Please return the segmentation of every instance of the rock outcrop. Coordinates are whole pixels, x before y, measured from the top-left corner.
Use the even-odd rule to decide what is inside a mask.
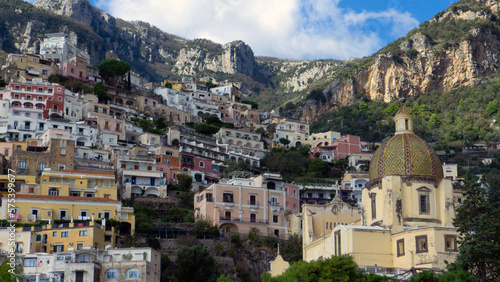
[[[362,94],[371,99],[388,102],[404,97],[417,97],[433,90],[447,90],[462,86],[471,86],[480,83],[482,78],[497,71],[500,65],[500,39],[497,28],[489,23],[493,16],[491,10],[485,6],[478,10],[463,10],[464,8],[455,9],[451,8],[435,17],[425,25],[431,25],[439,32],[447,32],[438,29],[439,25],[452,21],[449,26],[455,25],[468,30],[463,30],[463,34],[450,40],[437,37],[427,34],[430,29],[421,28],[411,33],[406,37],[397,41],[390,49],[380,52],[372,57],[373,63],[364,70],[357,70],[350,72],[348,77],[336,78],[322,93],[329,99],[325,102],[314,100],[308,101],[296,111],[294,117],[309,121],[312,121],[340,106],[348,105],[352,103],[356,94]],[[496,8],[499,1],[480,1],[490,3]]]

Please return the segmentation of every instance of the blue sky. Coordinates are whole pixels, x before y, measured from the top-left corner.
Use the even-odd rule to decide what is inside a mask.
[[[343,59],[367,56],[378,50],[390,42],[404,35],[409,31],[455,2],[448,0],[387,0],[382,1],[366,0],[186,0],[89,0],[93,5],[117,17],[127,20],[139,20],[148,22],[167,32],[189,39],[206,38],[222,44],[236,40],[242,40],[248,44],[257,56],[270,56],[287,59]]]

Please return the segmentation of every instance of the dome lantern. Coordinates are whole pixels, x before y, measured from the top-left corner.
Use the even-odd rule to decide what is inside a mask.
[[[399,109],[394,118],[395,122],[396,129],[395,134],[409,133],[413,133],[413,117],[411,113],[407,108],[403,106],[401,109]]]

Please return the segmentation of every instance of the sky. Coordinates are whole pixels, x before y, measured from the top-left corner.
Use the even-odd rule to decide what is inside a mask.
[[[339,59],[343,60],[353,57],[368,56],[382,48],[388,43],[400,37],[452,4],[455,0],[89,0],[92,4],[116,17],[126,20],[138,20],[148,22],[164,31],[187,39],[204,38],[223,44],[240,39],[250,46],[256,56],[266,56],[284,59]]]

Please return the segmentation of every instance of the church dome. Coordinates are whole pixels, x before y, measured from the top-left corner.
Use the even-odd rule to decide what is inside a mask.
[[[378,179],[390,175],[400,175],[405,176],[416,175],[443,178],[443,173],[441,161],[433,149],[422,139],[413,133],[412,114],[404,107],[398,111],[395,117],[396,125],[396,132],[394,136],[387,140],[378,148],[374,154],[370,164],[369,173],[370,180]]]

